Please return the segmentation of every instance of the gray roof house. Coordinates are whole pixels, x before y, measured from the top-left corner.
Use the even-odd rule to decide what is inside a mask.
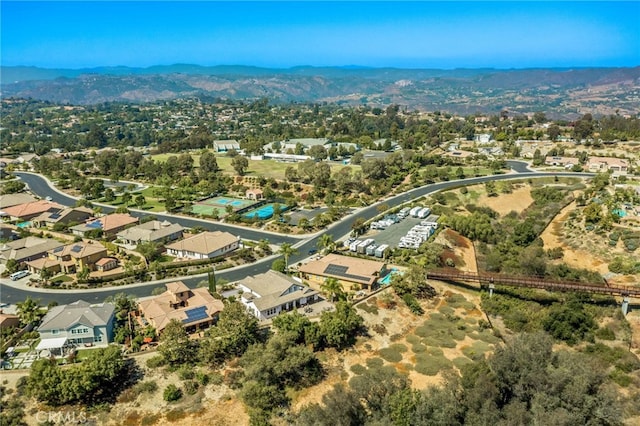
[[[8,260],[13,259],[20,263],[35,260],[46,256],[48,251],[56,249],[64,246],[64,244],[52,239],[45,239],[31,236],[29,237],[20,239],[2,244],[0,244],[0,263],[6,263]]]
[[[41,340],[35,351],[41,352],[47,350],[52,353],[59,351],[62,356],[66,348],[77,346],[106,346],[112,341],[115,317],[115,306],[109,303],[91,304],[82,300],[69,304],[52,307],[44,317],[38,329]]]
[[[243,291],[241,301],[245,306],[249,312],[255,316],[260,320],[265,320],[277,315],[282,312],[289,311],[319,301],[320,297],[318,292],[304,285],[300,281],[276,271],[271,270],[265,273],[254,276],[250,276],[236,283],[237,287]]]
[[[154,220],[135,226],[131,227],[117,233],[116,236],[124,245],[131,246],[136,246],[141,243],[146,242],[170,242],[182,238],[184,229],[180,224],[173,224],[167,221],[162,222]]]

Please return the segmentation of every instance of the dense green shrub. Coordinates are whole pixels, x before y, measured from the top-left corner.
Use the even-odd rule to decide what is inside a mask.
[[[163,399],[168,402],[171,402],[179,400],[182,396],[182,390],[177,387],[177,386],[173,384],[170,384],[164,389],[163,394]]]
[[[410,293],[407,293],[402,296],[403,300],[407,306],[411,311],[412,312],[417,315],[422,315],[424,312],[423,308],[420,305],[417,299]]]
[[[565,341],[572,345],[577,343],[585,338],[596,327],[596,323],[593,317],[584,309],[584,305],[579,302],[570,301],[569,303],[555,305],[550,311],[547,317],[543,322],[544,329],[551,334],[554,338]]]

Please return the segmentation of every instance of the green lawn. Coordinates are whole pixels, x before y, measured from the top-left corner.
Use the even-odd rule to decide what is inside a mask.
[[[67,275],[61,275],[51,279],[51,283],[57,283],[72,282],[73,280],[73,278],[72,278]]]
[[[155,197],[154,190],[159,187],[150,186],[139,192],[135,192],[131,193],[132,199],[126,207],[138,209],[138,207],[134,202],[136,196],[142,194],[145,198],[145,204],[141,209],[151,212],[164,212],[166,209],[163,202]],[[104,201],[104,199],[100,199],[99,201],[113,206],[117,208],[123,206],[125,206],[122,200],[122,196],[117,196],[113,201],[109,202]]]
[[[292,166],[297,170],[297,163],[280,162],[272,160],[249,160],[249,165],[246,176],[261,176],[267,178],[273,178],[279,180],[284,180],[287,167]],[[224,174],[237,175],[231,164],[232,158],[224,156],[216,156],[217,163]],[[351,167],[353,172],[360,170],[360,166],[356,165],[337,165],[331,164],[332,173],[336,173],[344,167]],[[163,162],[167,160],[170,156],[174,156],[177,154],[158,154],[151,157],[154,161]],[[196,154],[191,154],[195,165],[198,168],[200,155]]]

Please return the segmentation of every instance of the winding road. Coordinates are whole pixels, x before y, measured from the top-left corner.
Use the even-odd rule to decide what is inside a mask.
[[[187,227],[199,226],[209,230],[227,231],[244,239],[254,240],[267,239],[273,244],[292,243],[299,252],[289,258],[289,264],[295,264],[308,257],[309,250],[316,248],[318,240],[322,234],[330,234],[336,241],[349,233],[354,222],[359,217],[369,220],[379,214],[376,208],[379,204],[385,203],[392,207],[409,202],[414,199],[453,187],[465,186],[492,181],[552,177],[568,177],[589,178],[595,175],[591,173],[560,172],[556,173],[530,171],[525,163],[516,161],[507,161],[514,173],[477,177],[429,184],[380,201],[343,218],[325,230],[312,235],[300,236],[281,235],[264,231],[175,215],[152,213],[160,220],[175,222]],[[165,280],[99,289],[79,290],[56,290],[33,288],[16,288],[4,278],[0,284],[0,300],[4,303],[15,303],[23,300],[28,296],[38,299],[43,304],[53,301],[64,304],[73,302],[81,298],[89,302],[100,302],[112,295],[123,292],[137,297],[150,296],[153,289],[167,282],[181,280],[191,287],[195,287],[197,283],[206,278],[206,273],[182,278],[176,277]],[[52,187],[50,182],[42,176],[35,173],[15,172],[27,184],[33,193],[43,198],[50,196],[53,201],[66,205],[74,205],[77,200]],[[251,264],[217,272],[218,277],[231,281],[235,281],[248,276],[265,272],[271,267],[271,263],[279,256],[274,255]],[[149,213],[138,210],[132,210],[132,214],[139,217]],[[114,207],[102,207],[105,212],[113,211]]]

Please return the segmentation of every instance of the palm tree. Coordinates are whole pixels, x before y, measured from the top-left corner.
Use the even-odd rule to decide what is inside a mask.
[[[288,262],[289,256],[293,255],[298,253],[297,249],[296,249],[289,243],[283,243],[280,248],[279,252],[278,253],[283,255],[285,262],[285,270],[288,270]]]
[[[323,234],[320,238],[318,242],[318,246],[323,249],[324,249],[326,253],[330,253],[334,251],[336,247],[336,244],[331,235],[327,234]]]
[[[28,325],[33,323],[37,321],[42,317],[41,308],[39,302],[35,300],[29,296],[22,302],[17,303],[17,312],[20,319],[23,324]]]
[[[330,297],[331,302],[335,302],[335,299],[341,300],[345,298],[344,290],[341,284],[338,279],[332,277],[328,277],[320,287],[322,291]]]

